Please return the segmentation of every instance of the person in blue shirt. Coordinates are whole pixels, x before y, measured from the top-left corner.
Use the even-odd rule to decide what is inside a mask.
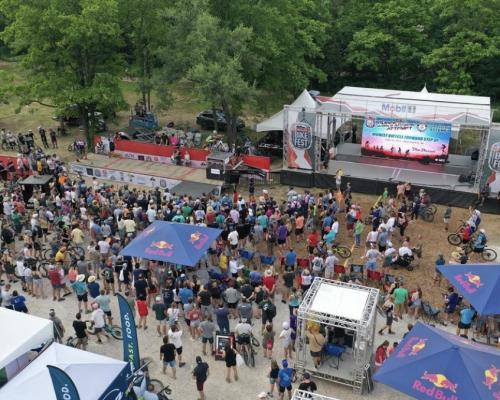
[[[250,283],[254,288],[260,284],[262,283],[262,275],[258,270],[258,266],[255,264],[254,263],[253,269],[250,273],[249,275]]]
[[[454,314],[456,308],[459,302],[459,298],[458,294],[454,291],[454,288],[450,286],[448,289],[448,293],[445,296],[445,318],[444,316],[445,321],[449,321],[450,315]]]
[[[478,253],[479,254],[483,252],[487,242],[487,237],[484,229],[480,229],[479,233],[474,243],[473,249],[474,253]]]
[[[94,275],[90,275],[87,281],[88,282],[87,285],[88,291],[91,297],[95,299],[100,293],[100,286],[98,282],[96,282],[96,278]]]
[[[278,385],[279,399],[281,400],[283,399],[285,390],[287,390],[289,399],[291,399],[292,384],[293,370],[288,367],[288,363],[285,358],[282,362],[282,366],[283,368],[279,371],[278,376]]]
[[[285,270],[288,271],[293,271],[295,268],[296,263],[297,259],[297,255],[291,247],[285,257]]]
[[[183,286],[179,291],[179,296],[183,305],[188,303],[190,298],[191,299],[194,298],[194,294],[191,288],[189,288],[188,283],[185,282]]]
[[[16,289],[12,292],[12,296],[10,302],[13,310],[25,313],[29,313],[25,303],[26,302],[26,298],[18,293]]]
[[[470,329],[472,322],[476,316],[476,311],[471,304],[467,307],[460,311],[460,318],[457,329],[456,333],[459,337],[462,329],[464,330],[464,336],[467,337],[468,333],[469,328]]]

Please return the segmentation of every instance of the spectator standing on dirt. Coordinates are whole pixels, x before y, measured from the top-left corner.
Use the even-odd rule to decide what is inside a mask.
[[[205,400],[204,385],[209,375],[209,367],[207,363],[203,361],[201,357],[197,355],[196,360],[196,365],[192,373],[193,377],[196,382],[196,386],[199,396],[199,400]]]
[[[407,312],[408,296],[408,290],[404,287],[402,285],[398,285],[394,291],[393,293],[394,297],[395,315],[396,317],[401,318],[402,318],[403,314]]]
[[[278,385],[279,399],[282,400],[284,397],[285,389],[288,393],[288,399],[291,400],[292,396],[292,384],[293,370],[288,366],[288,362],[285,358],[282,362],[282,368],[278,374]]]
[[[49,319],[53,322],[54,338],[56,342],[61,343],[65,333],[65,329],[61,320],[59,317],[57,317],[54,309],[50,309],[49,314]]]
[[[58,148],[58,144],[56,130],[55,132],[52,128],[51,130],[50,128],[49,133],[51,140],[52,147],[53,149],[57,149]]]

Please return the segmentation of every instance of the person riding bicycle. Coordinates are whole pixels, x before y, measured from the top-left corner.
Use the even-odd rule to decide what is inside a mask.
[[[475,241],[474,242],[473,251],[476,253],[481,253],[483,252],[487,242],[487,237],[484,229],[480,229],[479,233]]]
[[[245,344],[250,345],[250,343],[252,332],[252,327],[248,322],[246,318],[242,318],[239,323],[235,326],[236,339],[238,346],[238,350],[240,350],[241,346]]]

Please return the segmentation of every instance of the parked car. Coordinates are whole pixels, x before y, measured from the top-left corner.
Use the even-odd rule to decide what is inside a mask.
[[[201,126],[202,128],[207,130],[214,129],[215,125],[214,124],[214,118],[212,110],[208,110],[199,113],[196,119],[197,124]],[[224,112],[220,110],[216,110],[217,124],[218,130],[227,130],[227,122],[226,117]],[[245,127],[245,123],[242,119],[238,118],[237,121],[237,130],[240,131]]]
[[[59,115],[52,118],[58,121],[62,119],[64,123],[68,126],[78,127],[83,128],[83,122],[80,116]],[[103,132],[107,130],[107,126],[101,112],[94,112],[95,118],[97,123],[96,132]],[[88,121],[92,126],[92,118]],[[90,113],[88,117],[90,118]]]

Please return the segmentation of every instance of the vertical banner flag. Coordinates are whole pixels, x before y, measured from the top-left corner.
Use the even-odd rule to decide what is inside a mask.
[[[47,365],[51,378],[56,396],[56,400],[80,400],[80,397],[74,383],[67,373],[66,373],[58,367]]]
[[[123,337],[123,349],[124,353],[123,356],[124,361],[129,363],[131,371],[134,371],[140,368],[140,362],[138,340],[133,311],[125,298],[121,294],[117,294],[121,320],[121,325]]]
[[[310,170],[314,170],[314,156],[315,152],[314,137],[315,117],[315,113],[306,113],[304,110],[298,113],[298,120],[290,125],[288,136],[289,134],[288,147],[288,167],[292,168]]]
[[[483,167],[483,173],[482,177],[481,188],[487,183],[490,185],[490,189],[492,194],[500,192],[500,129],[493,125],[490,130],[489,139],[487,159]]]

